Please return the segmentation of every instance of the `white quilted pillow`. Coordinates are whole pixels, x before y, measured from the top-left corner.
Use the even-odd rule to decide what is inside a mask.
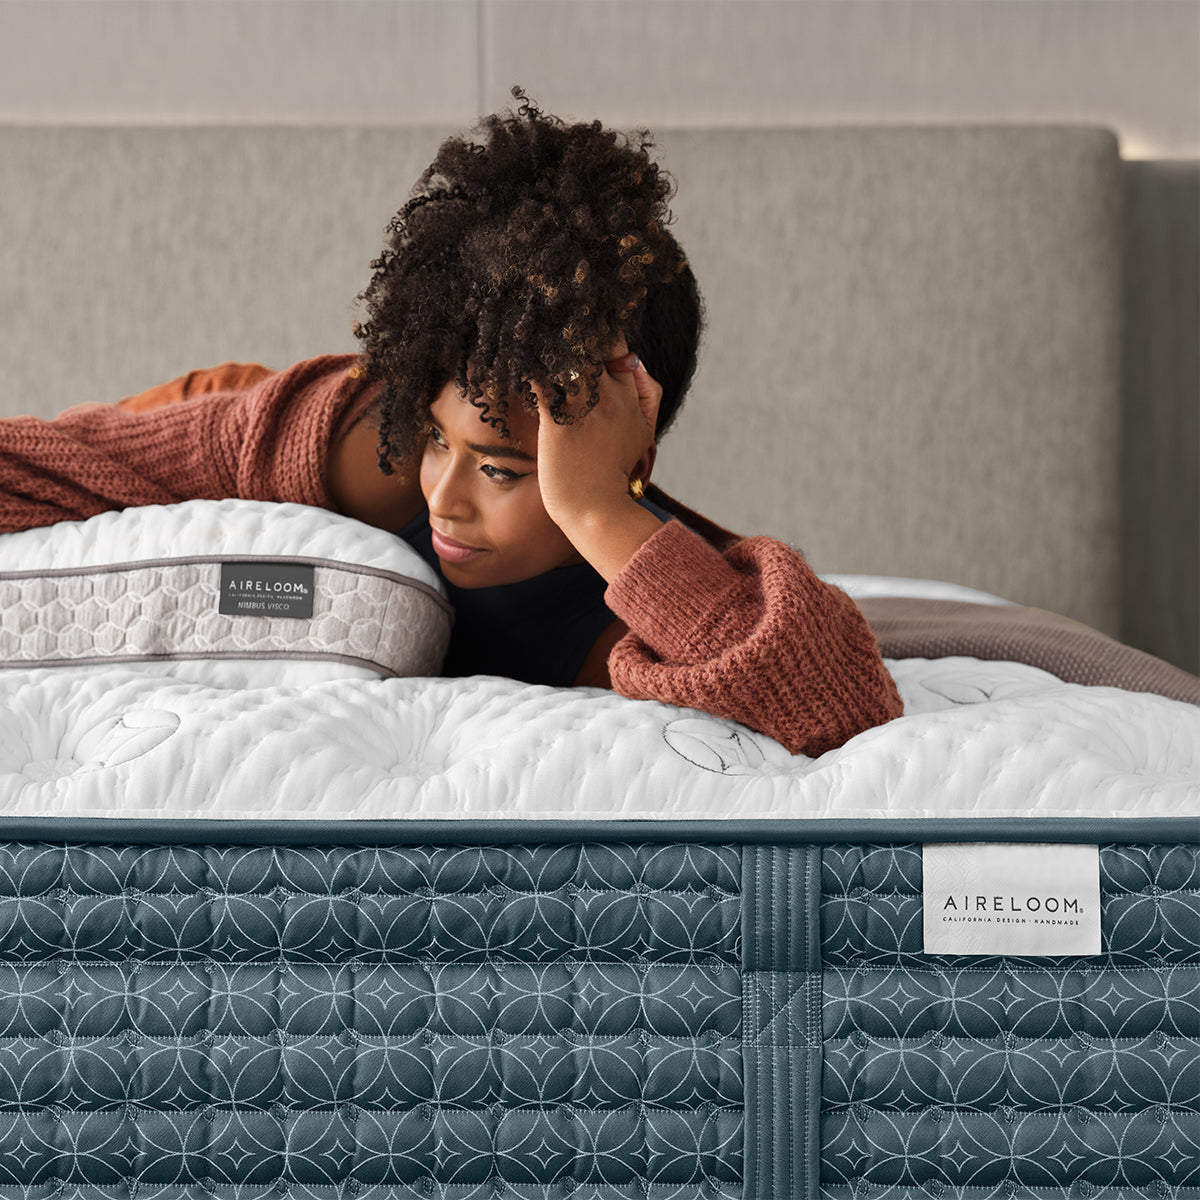
[[[135,508],[0,537],[0,667],[24,669],[132,664],[168,665],[171,674],[227,686],[306,681],[349,673],[388,677],[438,674],[446,651],[453,616],[434,573],[412,548],[392,534],[314,507],[225,499]]]

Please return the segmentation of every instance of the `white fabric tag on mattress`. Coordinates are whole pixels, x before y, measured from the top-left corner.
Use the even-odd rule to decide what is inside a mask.
[[[983,843],[940,843],[923,845],[923,892],[924,950],[926,954],[1047,956],[1100,954],[1099,849],[1093,845]]]

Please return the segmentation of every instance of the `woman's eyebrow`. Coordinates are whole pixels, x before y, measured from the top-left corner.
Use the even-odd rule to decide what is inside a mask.
[[[488,444],[468,442],[466,447],[473,452],[493,457],[509,458],[536,464],[536,457],[513,446],[504,444]],[[435,420],[430,419],[429,426],[434,429],[444,437],[444,432]]]
[[[536,457],[509,445],[497,444],[484,444],[468,442],[467,446],[471,451],[491,457],[510,458],[532,463],[536,463]]]

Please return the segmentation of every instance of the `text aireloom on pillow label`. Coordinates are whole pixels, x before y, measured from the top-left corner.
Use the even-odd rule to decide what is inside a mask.
[[[1101,949],[1099,872],[1099,846],[1092,845],[1025,843],[939,843],[923,845],[923,906],[924,950],[925,954],[1049,956],[1097,955]]]
[[[311,618],[313,610],[314,582],[314,565],[259,561],[255,562],[225,562],[221,564],[219,612],[224,615],[270,617]]]

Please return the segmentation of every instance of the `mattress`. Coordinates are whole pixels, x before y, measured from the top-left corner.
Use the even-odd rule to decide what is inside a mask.
[[[266,1198],[270,1196],[540,1200],[766,1198],[1200,1197],[1200,731],[1194,706],[1151,694],[1070,684],[1028,664],[961,657],[890,660],[907,715],[817,759],[794,756],[756,732],[699,713],[582,689],[534,688],[499,679],[441,680],[422,664],[449,624],[433,583],[395,540],[325,513],[197,504],[127,514],[0,539],[4,631],[20,626],[0,686],[0,1197]],[[215,614],[230,563],[287,565],[311,566],[313,616]],[[368,577],[371,601],[329,582]],[[145,621],[118,607],[133,590]],[[369,630],[371,612],[404,632]],[[118,574],[138,587],[105,591]]]

